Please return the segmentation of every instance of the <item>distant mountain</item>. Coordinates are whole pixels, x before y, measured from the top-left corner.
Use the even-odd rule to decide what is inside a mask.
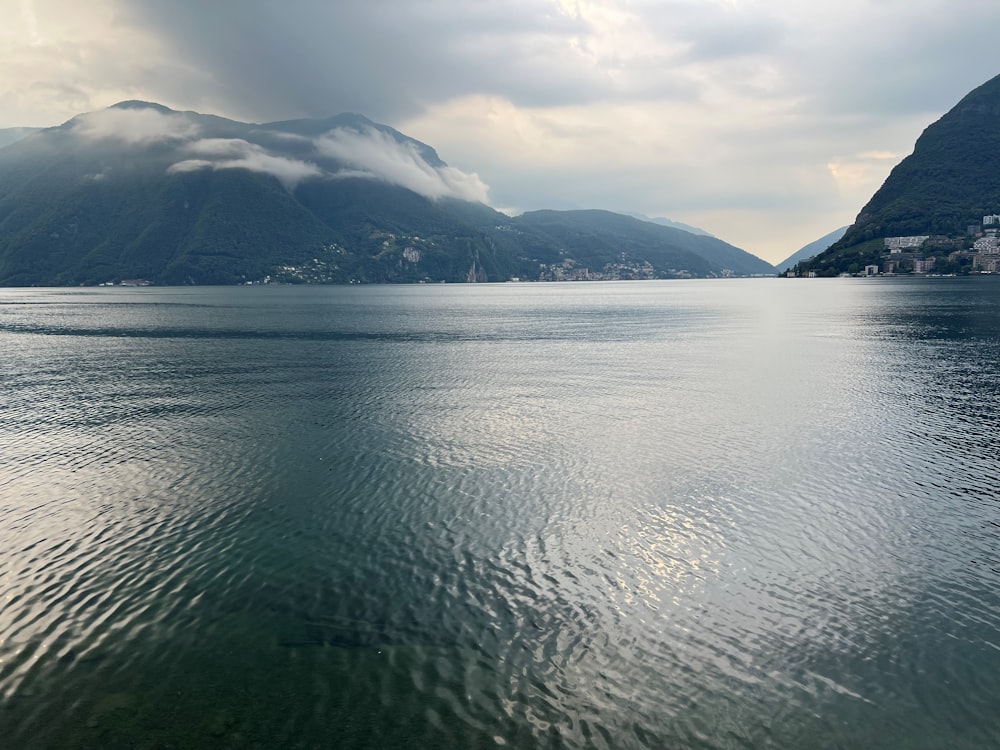
[[[916,142],[913,153],[900,162],[861,211],[842,239],[810,262],[809,269],[832,273],[851,262],[874,262],[881,247],[880,240],[885,237],[923,235],[961,235],[969,224],[978,224],[984,215],[1000,213],[1000,75],[966,95],[954,108],[924,130]]]
[[[640,220],[686,231],[693,234],[714,237],[712,234],[700,228],[666,218],[662,217],[650,217],[640,213],[630,212],[624,212],[628,215]]]
[[[713,237],[696,235],[684,230],[663,226],[624,215],[601,210],[567,211],[542,210],[524,213],[516,220],[516,226],[524,230],[533,230],[532,242],[545,246],[564,248],[566,253],[588,257],[601,268],[609,264],[649,261],[660,274],[679,275],[685,271],[698,276],[718,275],[727,272],[737,275],[774,274],[774,267],[757,257]]]
[[[774,266],[779,272],[783,272],[793,267],[800,262],[808,260],[827,249],[834,243],[840,239],[847,231],[848,227],[844,226],[804,246],[783,261]]]
[[[723,242],[605,212],[537,212],[512,219],[485,205],[486,188],[477,177],[448,166],[431,147],[355,113],[324,119],[251,124],[192,112],[178,112],[154,103],[129,101],[30,134],[0,149],[0,285],[77,285],[143,279],[159,284],[226,284],[268,281],[344,283],[685,277],[772,272],[766,263]]]
[[[41,129],[40,128],[20,127],[10,128],[0,129],[0,148],[15,142]]]

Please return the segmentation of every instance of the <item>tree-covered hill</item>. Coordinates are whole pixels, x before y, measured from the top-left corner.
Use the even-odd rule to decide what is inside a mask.
[[[922,235],[960,235],[968,225],[978,223],[984,215],[1000,213],[1000,75],[970,92],[951,110],[925,130],[916,142],[913,153],[901,161],[861,211],[842,239],[810,262],[806,268],[833,270],[860,257],[870,255],[865,249],[877,246],[871,242],[888,237]]]

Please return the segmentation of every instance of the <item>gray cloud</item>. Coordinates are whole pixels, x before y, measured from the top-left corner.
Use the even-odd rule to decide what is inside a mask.
[[[276,119],[356,111],[385,122],[399,122],[438,102],[469,95],[499,96],[522,107],[574,106],[603,101],[692,101],[722,89],[797,100],[820,111],[873,116],[941,110],[962,90],[1000,71],[1000,57],[991,35],[1000,17],[1000,7],[985,7],[977,0],[844,3],[657,1],[559,3],[555,0],[498,0],[491,2],[372,0],[300,0],[279,5],[263,0],[219,0],[208,4],[193,0],[119,0],[122,21],[158,40],[172,64],[158,85],[174,90],[179,77],[187,87],[186,104],[250,119]],[[194,82],[191,71],[200,71],[202,80]],[[155,76],[155,65],[143,75]]]
[[[946,112],[965,93],[1000,72],[1000,48],[996,44],[995,30],[1000,22],[1000,5],[984,4],[976,0],[919,0],[915,2],[885,1],[863,3],[852,13],[830,13],[822,20],[828,34],[800,34],[790,41],[783,60],[787,89],[797,92],[808,109],[834,116],[843,122],[849,119],[875,121],[921,113],[932,118]]]
[[[265,0],[218,0],[210,4],[194,0],[130,0],[123,3],[127,22],[164,40],[173,56],[210,73],[216,85],[212,95],[243,115],[267,119],[294,116],[323,116],[344,111],[362,112],[377,119],[390,120],[415,111],[430,102],[475,91],[503,91],[520,102],[588,99],[595,95],[593,77],[585,73],[571,46],[572,38],[586,29],[580,21],[559,12],[555,4],[533,0],[499,0],[487,4],[446,1],[415,3],[404,0],[341,0],[336,3],[306,0],[279,5]]]

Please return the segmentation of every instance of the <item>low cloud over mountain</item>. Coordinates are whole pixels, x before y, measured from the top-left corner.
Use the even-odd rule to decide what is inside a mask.
[[[224,284],[281,281],[294,283],[634,279],[771,273],[771,265],[719,240],[606,212],[533,212],[512,218],[487,206],[488,188],[476,175],[448,166],[431,146],[357,114],[253,124],[192,112],[180,112],[147,102],[129,101],[26,136],[0,152],[0,285],[82,285],[141,278],[159,284]]]
[[[377,179],[404,187],[431,199],[450,197],[468,201],[488,203],[488,187],[475,173],[469,174],[450,166],[432,167],[412,144],[398,141],[378,130],[369,128],[359,131],[341,128],[332,130],[316,140],[316,148],[321,153],[355,167],[346,174]]]
[[[198,124],[183,114],[151,107],[137,107],[117,106],[81,115],[73,119],[72,133],[80,137],[92,140],[113,140],[132,145],[144,144],[159,141],[186,141],[197,137],[201,130]]]
[[[175,145],[181,157],[166,169],[171,174],[201,170],[245,169],[274,176],[291,192],[305,179],[367,178],[403,187],[433,200],[448,198],[488,203],[488,186],[477,176],[446,165],[429,163],[415,143],[399,139],[375,127],[335,127],[315,137],[281,131],[281,123],[253,130],[246,138],[262,134],[295,145],[299,159],[243,138],[205,137],[205,128],[192,115],[141,103],[124,104],[73,118],[71,131],[75,136],[94,141],[115,141],[131,146],[160,142]]]
[[[265,148],[242,139],[210,138],[195,141],[187,145],[186,149],[199,157],[177,162],[168,167],[167,172],[171,174],[206,169],[243,169],[271,175],[277,178],[287,190],[292,191],[303,179],[323,177],[325,172],[315,164],[270,153]]]

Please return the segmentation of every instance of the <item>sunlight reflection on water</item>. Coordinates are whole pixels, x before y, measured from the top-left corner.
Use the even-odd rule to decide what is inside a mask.
[[[995,449],[1000,443],[1000,299],[992,279],[851,282],[751,281],[375,288],[8,290],[0,292],[0,334],[5,398],[0,407],[0,597],[0,733],[21,745],[76,746],[203,744],[482,747],[554,747],[983,746],[1000,742],[1000,564]]]

